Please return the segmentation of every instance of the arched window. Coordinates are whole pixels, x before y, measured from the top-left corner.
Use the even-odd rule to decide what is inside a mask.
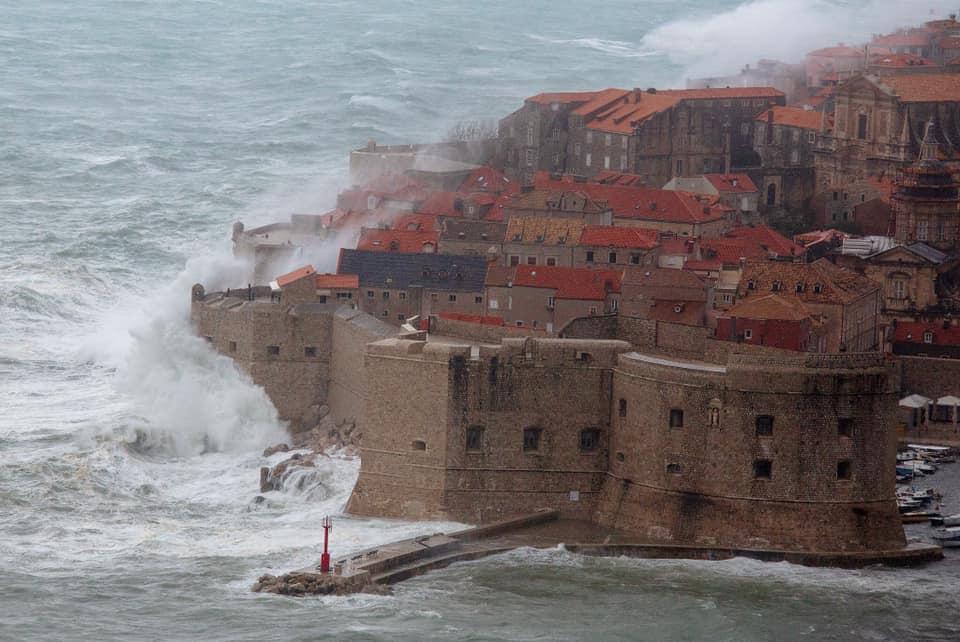
[[[775,183],[770,183],[767,188],[766,199],[766,203],[768,206],[772,206],[776,205],[777,193],[777,189]]]

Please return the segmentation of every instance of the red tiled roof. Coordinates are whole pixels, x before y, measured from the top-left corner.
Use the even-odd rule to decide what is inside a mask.
[[[702,260],[687,260],[681,269],[695,271],[718,271],[723,268],[724,263],[717,259],[706,259]]]
[[[359,275],[337,274],[316,274],[316,287],[319,289],[357,289],[359,286]]]
[[[741,300],[725,313],[725,317],[759,320],[775,320],[798,321],[811,318],[810,310],[797,298],[792,296],[783,296],[771,293],[766,295],[751,297]]]
[[[886,35],[878,36],[873,39],[870,44],[873,45],[890,48],[897,47],[922,47],[929,46],[930,42],[930,34],[926,30],[919,30],[902,31]]]
[[[424,214],[448,216],[462,216],[462,211],[455,208],[455,205],[459,200],[462,204],[463,196],[455,192],[443,191],[434,191],[416,208],[416,212],[420,214]]]
[[[893,54],[871,56],[870,66],[877,68],[897,68],[928,67],[937,66],[935,62],[926,58],[909,53]]]
[[[881,77],[881,83],[893,89],[898,96],[901,102],[960,102],[960,74],[945,74],[922,73],[918,74],[906,74]]]
[[[737,227],[728,232],[726,236],[733,239],[744,239],[754,242],[761,248],[769,251],[781,257],[795,257],[803,254],[805,249],[766,225]]]
[[[439,315],[440,318],[466,322],[482,324],[482,325],[501,326],[505,325],[505,321],[502,317],[496,316],[475,315],[463,313],[449,312],[441,312]]]
[[[595,93],[593,97],[586,103],[577,107],[572,113],[576,115],[580,115],[588,119],[592,117],[598,112],[607,109],[615,102],[625,97],[630,92],[627,90],[612,88],[608,88]]]
[[[391,227],[396,230],[417,231],[439,231],[440,227],[440,223],[438,217],[432,214],[416,213],[408,213],[395,216],[392,220]]]
[[[627,134],[632,134],[638,125],[653,115],[664,112],[675,106],[682,99],[678,97],[661,94],[639,93],[632,93],[628,92],[621,101],[598,112],[595,117],[586,123],[586,128],[608,132]],[[585,105],[582,109],[586,109],[590,105]]]
[[[459,187],[460,193],[479,192],[486,192],[495,194],[506,193],[514,193],[519,191],[520,185],[516,181],[512,181],[502,172],[490,166],[482,166],[473,170]]]
[[[641,249],[651,249],[657,247],[657,241],[658,233],[654,230],[630,227],[588,226],[583,229],[580,238],[580,245],[589,246]]]
[[[764,259],[769,257],[769,252],[760,247],[757,243],[750,239],[736,238],[716,238],[714,239],[702,239],[701,244],[702,254],[706,260],[717,260],[726,265],[737,265],[741,259]]]
[[[527,102],[532,102],[540,104],[565,103],[586,102],[592,99],[598,92],[594,91],[588,92],[553,92],[541,93],[533,96],[526,99]]]
[[[496,200],[484,216],[484,220],[496,222],[505,220],[504,205],[509,204],[512,199],[511,195],[504,194],[496,199]]]
[[[660,241],[660,255],[695,255],[699,242],[697,239],[691,238],[665,238]]]
[[[806,129],[819,130],[821,123],[822,114],[818,111],[792,107],[775,106],[768,110],[763,111],[756,117],[756,121],[767,122],[769,117],[768,112],[773,111],[773,123],[777,125],[802,128]]]
[[[624,173],[611,171],[601,171],[590,179],[594,183],[624,186],[645,186],[646,177],[641,175]]]
[[[693,224],[717,220],[724,217],[723,212],[714,206],[714,202],[706,202],[696,195],[688,192],[592,183],[576,183],[576,190],[586,193],[590,198],[598,202],[604,202],[613,212],[614,217]],[[569,183],[562,180],[555,180],[545,173],[538,173],[535,178],[536,187],[559,188],[569,187]]]
[[[301,279],[316,273],[315,268],[311,265],[307,265],[290,272],[277,277],[276,280],[277,285],[282,288]]]
[[[720,88],[685,89],[679,90],[659,90],[657,94],[677,97],[684,100],[717,99],[756,98],[777,98],[786,96],[783,92],[772,87],[725,87]]]
[[[377,228],[362,228],[356,250],[407,253],[436,252],[438,243],[439,232],[432,231],[385,230]]]
[[[924,335],[927,331],[932,333],[932,345],[960,345],[960,327],[952,324],[945,329],[942,322],[924,321],[918,321],[914,322],[897,320],[893,335],[893,340],[899,342],[924,343]]]
[[[708,180],[719,192],[748,193],[758,192],[758,189],[748,175],[744,174],[704,174],[704,178]]]
[[[506,286],[509,281],[515,286],[553,289],[557,299],[596,300],[604,300],[609,292],[619,293],[621,289],[621,282],[623,275],[621,271],[553,266],[538,266],[520,265],[507,268],[492,266],[488,269],[486,286]]]
[[[937,41],[937,44],[940,49],[945,50],[956,49],[960,48],[960,36],[944,36]]]

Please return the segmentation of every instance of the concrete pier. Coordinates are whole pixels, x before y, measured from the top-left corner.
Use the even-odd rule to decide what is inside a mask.
[[[648,543],[637,542],[633,535],[601,527],[589,522],[559,519],[559,511],[538,512],[447,534],[442,533],[394,542],[334,560],[334,572],[325,576],[319,572],[319,565],[298,570],[279,577],[263,576],[253,590],[295,595],[363,592],[384,592],[381,588],[460,561],[473,560],[523,547],[552,548],[562,544],[569,551],[585,555],[606,556],[622,556],[651,559],[721,560],[742,557],[773,562],[785,561],[799,565],[855,568],[877,564],[896,566],[917,565],[942,559],[942,549],[935,545],[912,543],[898,550],[862,552],[804,552]]]

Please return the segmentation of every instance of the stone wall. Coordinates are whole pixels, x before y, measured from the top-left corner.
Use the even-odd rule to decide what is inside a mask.
[[[502,339],[510,337],[541,336],[547,336],[544,330],[527,327],[519,328],[514,326],[500,325],[491,325],[445,318],[441,316],[431,319],[431,332],[436,335],[449,336],[484,343],[499,344]]]
[[[943,396],[960,396],[960,359],[948,359],[928,357],[900,356],[896,359],[901,364],[902,374],[901,394],[905,396],[912,394],[920,394],[934,400]]]

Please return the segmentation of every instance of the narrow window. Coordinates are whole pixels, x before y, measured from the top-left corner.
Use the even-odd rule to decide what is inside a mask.
[[[273,356],[278,356],[280,353],[280,346],[272,345],[268,346],[267,347],[267,351],[268,355]]]
[[[580,431],[580,448],[581,452],[594,452],[598,450],[600,446],[600,430],[596,428],[587,428]]]
[[[322,304],[326,303],[327,301],[327,296],[323,295],[322,295],[318,297],[318,302]]]
[[[932,344],[934,339],[934,334],[930,331],[925,331],[923,334],[923,343],[928,344]]]
[[[469,426],[466,431],[466,442],[465,446],[467,451],[481,451],[483,446],[483,442],[484,428],[481,426]]]
[[[847,480],[851,479],[852,466],[851,461],[847,460],[843,460],[838,462],[837,467],[837,478],[840,480]]]
[[[550,257],[546,259],[546,265],[549,266],[556,266],[557,262],[555,257]]]
[[[585,156],[585,165],[590,168],[592,161],[592,154],[588,152]]]
[[[374,296],[374,291],[370,290],[368,290],[367,293],[367,297],[369,298],[373,298]]]
[[[594,261],[594,252],[592,251],[587,251],[586,253],[586,257],[585,259],[587,263],[593,263]]]
[[[513,266],[518,266],[520,261],[520,257],[517,255],[511,255],[510,258],[510,265]]]
[[[390,297],[390,292],[388,291],[383,291],[382,293],[382,297],[384,300],[388,300]]]
[[[753,334],[752,329],[749,329],[749,328],[744,330],[744,339],[746,340],[750,340],[753,338]]]
[[[402,322],[405,321],[405,315],[403,314],[398,314],[397,316],[397,320]]]
[[[439,299],[439,294],[436,292],[432,292],[431,295],[431,301],[438,301]]]
[[[683,409],[671,408],[669,415],[669,426],[672,428],[683,428]]]
[[[617,253],[615,252],[610,252],[608,255],[608,263],[615,264],[617,261]]]
[[[481,296],[475,296],[475,304],[482,304],[483,302],[483,297]]]
[[[529,265],[533,266],[537,265],[537,257],[535,256],[528,256],[526,260],[527,265]]]
[[[863,140],[867,138],[867,126],[868,122],[866,113],[858,115],[857,134],[857,138]]]
[[[452,294],[448,295],[448,301],[451,302],[456,302],[457,300],[457,295],[455,294]]]
[[[389,315],[389,310],[385,310],[387,309],[383,310],[382,315],[384,317],[388,317]]]
[[[774,418],[769,415],[760,415],[756,417],[756,436],[773,436],[773,424]]]
[[[711,407],[709,410],[709,425],[715,427],[720,425],[720,409],[716,407]]]
[[[232,352],[236,352],[237,350],[237,342],[235,341],[230,341],[229,344],[229,351]]]
[[[771,479],[772,475],[772,463],[770,460],[762,459],[754,460],[753,469],[754,479]]]
[[[635,253],[630,255],[630,263],[634,265],[638,265],[640,264],[641,256]]]
[[[668,463],[666,466],[666,472],[669,474],[678,475],[682,474],[682,466],[677,463]]]
[[[308,346],[304,348],[304,357],[317,357],[317,351],[316,347],[312,346]]]
[[[627,417],[627,400],[622,397],[619,401],[619,417]]]
[[[411,445],[411,449],[418,451],[426,451],[426,442],[422,440],[414,440]]]
[[[556,301],[555,296],[548,296],[547,299],[547,308],[552,310],[555,306]]]
[[[404,292],[400,292],[398,295],[399,299],[401,300],[405,300],[406,298],[406,293]],[[349,294],[348,297],[346,298],[349,298]]]
[[[838,421],[838,435],[845,437],[853,437],[853,418],[840,418]]]
[[[530,427],[523,430],[523,451],[527,452],[538,451],[539,449],[542,429],[534,427]]]

